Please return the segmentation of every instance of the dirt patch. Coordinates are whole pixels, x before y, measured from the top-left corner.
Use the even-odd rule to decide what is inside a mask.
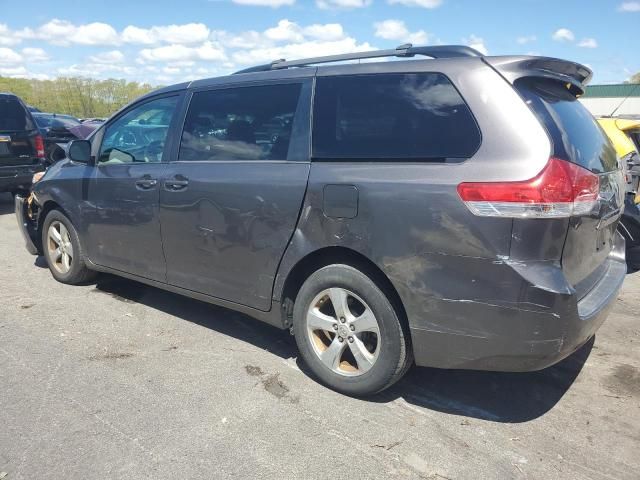
[[[266,391],[270,393],[278,398],[282,399],[289,393],[289,389],[279,378],[279,374],[274,374],[268,376],[261,381]]]
[[[29,309],[36,305],[34,304],[25,304],[20,306],[21,309]]]
[[[628,364],[621,364],[615,368],[613,372],[607,378],[607,387],[613,392],[620,395],[630,395],[636,397],[640,397],[640,371],[638,368]]]
[[[106,353],[102,355],[97,355],[89,357],[89,360],[95,361],[98,360],[114,360],[125,359],[133,357],[134,355],[133,353],[121,352],[114,352],[110,353]]]
[[[264,373],[260,367],[251,365],[245,365],[245,371],[251,376],[255,377],[263,375]]]
[[[279,373],[271,374],[265,373],[259,366],[249,365],[245,365],[245,370],[247,374],[253,377],[257,377],[265,390],[272,395],[281,400],[287,401],[291,403],[299,403],[299,396],[290,396],[290,390],[284,382],[279,377]]]

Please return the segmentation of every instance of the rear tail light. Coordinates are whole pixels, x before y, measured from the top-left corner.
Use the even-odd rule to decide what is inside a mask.
[[[34,140],[36,152],[36,156],[41,159],[45,158],[45,150],[43,137],[41,135],[37,135]]]
[[[597,204],[599,195],[599,177],[590,171],[573,163],[552,157],[541,172],[530,180],[510,182],[460,183],[457,188],[459,195],[471,212],[479,216],[518,218],[556,218],[582,215],[590,213]]]

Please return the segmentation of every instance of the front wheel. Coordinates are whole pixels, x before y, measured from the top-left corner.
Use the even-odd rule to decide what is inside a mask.
[[[327,386],[343,393],[356,396],[376,393],[390,386],[401,378],[412,361],[409,336],[392,304],[380,287],[365,274],[350,266],[337,264],[322,268],[311,275],[301,287],[294,306],[294,333],[302,358],[314,374]]]
[[[52,210],[46,216],[42,230],[42,244],[44,255],[51,273],[56,280],[68,284],[80,284],[86,282],[95,276],[95,272],[88,269],[84,262],[84,256],[76,230],[70,220],[61,212],[57,210]]]

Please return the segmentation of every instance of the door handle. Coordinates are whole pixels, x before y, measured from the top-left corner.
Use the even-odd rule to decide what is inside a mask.
[[[165,189],[169,191],[177,191],[185,189],[189,183],[188,179],[180,176],[182,178],[176,178],[168,180],[165,180],[164,185]]]
[[[136,181],[136,187],[140,189],[145,190],[151,189],[157,185],[157,180],[149,178],[141,178]]]

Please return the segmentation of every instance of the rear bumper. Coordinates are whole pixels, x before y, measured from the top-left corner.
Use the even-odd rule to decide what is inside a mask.
[[[37,232],[36,232],[32,221],[28,218],[26,204],[26,198],[20,195],[16,195],[15,200],[15,213],[18,225],[24,241],[26,249],[33,255],[37,255],[40,253],[36,242]]]
[[[608,258],[604,273],[595,286],[580,300],[568,284],[566,290],[553,292],[546,289],[539,294],[540,303],[531,301],[508,305],[498,300],[490,301],[457,300],[445,299],[446,309],[442,307],[440,326],[425,322],[413,322],[411,329],[414,354],[417,365],[444,368],[453,368],[502,371],[534,371],[553,365],[573,353],[593,337],[606,318],[614,304],[626,274],[624,251],[624,240],[619,235],[615,247]],[[541,287],[531,285],[522,288],[521,292],[526,292],[527,288],[534,290]],[[444,328],[447,316],[454,328]],[[531,298],[530,293],[522,293],[523,297]],[[548,276],[558,274],[550,270]],[[463,317],[465,327],[461,328]]]
[[[0,166],[0,192],[17,191],[25,191],[29,190],[32,184],[32,178],[34,173],[45,170],[44,164],[35,164],[34,165],[16,166]]]

